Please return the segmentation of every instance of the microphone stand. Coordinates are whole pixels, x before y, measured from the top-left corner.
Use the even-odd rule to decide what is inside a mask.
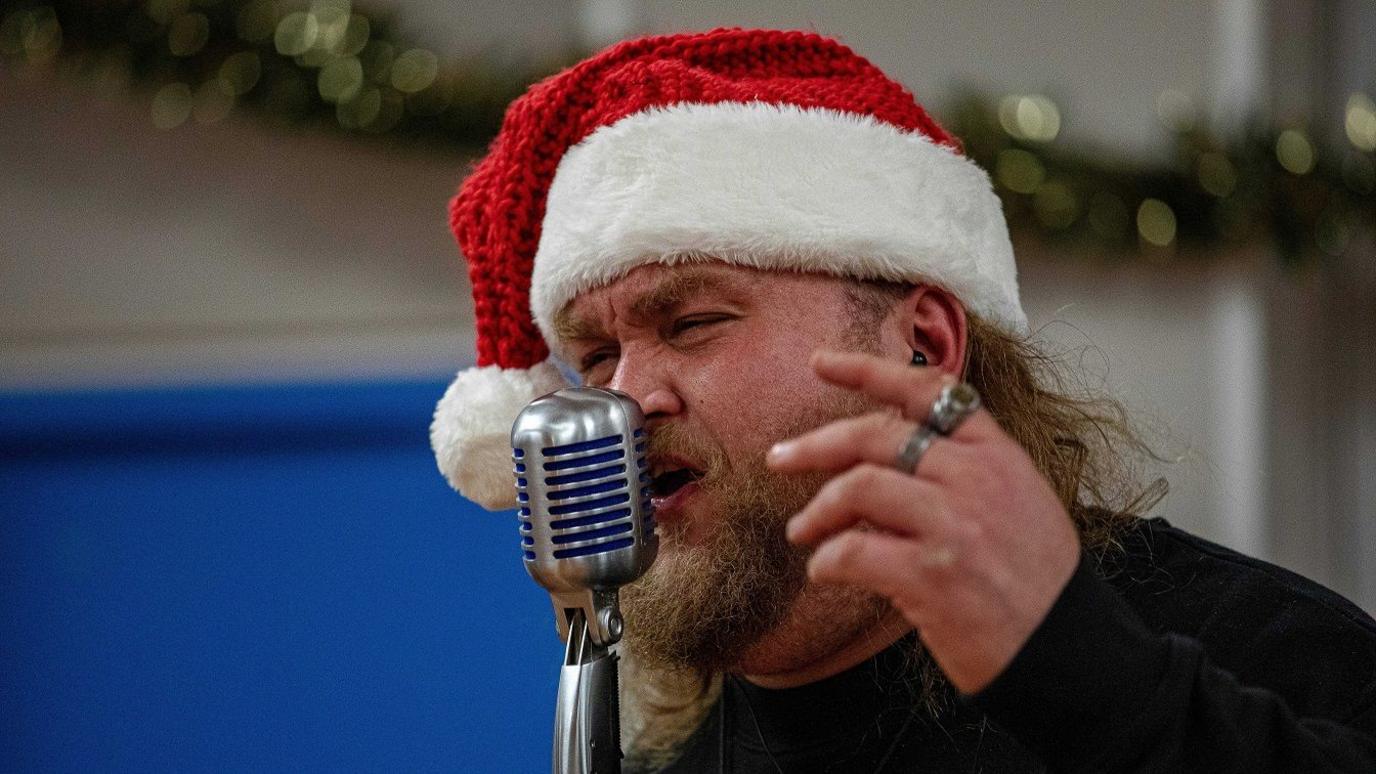
[[[592,591],[592,606],[598,613],[591,628],[583,605],[562,610],[561,620],[567,621],[566,651],[558,688],[553,745],[553,774],[621,774],[620,728],[617,656],[609,647],[620,639],[622,624],[617,605],[617,591]]]

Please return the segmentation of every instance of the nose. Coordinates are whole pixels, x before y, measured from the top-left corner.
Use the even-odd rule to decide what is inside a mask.
[[[683,407],[682,400],[675,390],[666,361],[662,354],[655,355],[623,350],[607,387],[626,393],[636,399],[649,422],[653,424],[657,420],[664,420],[679,413]]]

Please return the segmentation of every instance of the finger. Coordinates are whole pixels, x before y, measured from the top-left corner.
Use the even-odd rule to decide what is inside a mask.
[[[931,585],[925,581],[933,570],[944,570],[955,562],[953,552],[938,545],[884,533],[850,530],[834,537],[821,545],[809,560],[807,568],[809,578],[814,582],[850,585],[870,590],[894,601],[903,600],[908,608],[914,591]]]
[[[811,364],[815,372],[825,380],[837,385],[862,392],[887,404],[899,408],[904,417],[918,421],[925,421],[932,405],[944,385],[955,383],[954,377],[934,369],[920,368],[864,353],[820,350],[813,353]]]
[[[947,519],[944,496],[935,484],[917,479],[889,468],[868,464],[861,464],[828,481],[805,507],[787,523],[786,536],[792,542],[806,545],[815,544],[840,531],[865,523],[905,536],[941,534]]]
[[[770,467],[781,472],[798,472],[811,471],[832,472],[844,470],[863,462],[885,465],[893,465],[901,447],[916,428],[914,424],[892,413],[874,413],[834,421],[795,438],[786,440],[774,445],[767,454],[766,461]]]
[[[767,453],[766,462],[772,470],[787,473],[819,472],[834,473],[867,463],[897,469],[901,451],[920,426],[891,414],[876,413],[835,421],[797,437],[776,443]],[[933,433],[929,445],[910,474],[920,478],[944,483],[970,464],[966,450],[945,437]]]
[[[810,361],[814,371],[825,380],[837,385],[862,392],[899,409],[903,417],[925,423],[942,389],[957,382],[953,376],[933,369],[919,368],[864,353],[827,350],[817,350]],[[985,437],[999,430],[998,424],[988,412],[980,409],[964,419],[949,436],[956,439]]]

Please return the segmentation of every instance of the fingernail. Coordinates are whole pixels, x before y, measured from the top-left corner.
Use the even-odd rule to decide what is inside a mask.
[[[780,463],[788,461],[795,451],[794,446],[791,442],[780,442],[773,445],[767,453],[767,461],[773,463]]]
[[[789,542],[797,542],[799,534],[802,529],[800,517],[795,516],[790,518],[786,524],[785,534]]]

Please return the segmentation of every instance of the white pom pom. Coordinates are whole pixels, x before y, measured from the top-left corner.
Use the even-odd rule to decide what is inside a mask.
[[[528,369],[504,369],[498,366],[475,367],[460,371],[437,405],[431,428],[431,441],[440,471],[460,494],[492,511],[516,507],[510,440],[511,427],[517,415],[534,398],[568,386],[568,382],[555,366],[547,360]]]

